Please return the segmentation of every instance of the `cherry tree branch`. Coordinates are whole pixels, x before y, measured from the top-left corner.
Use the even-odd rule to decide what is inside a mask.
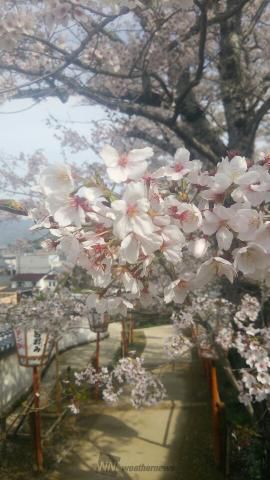
[[[201,12],[199,23],[200,27],[200,33],[198,53],[198,64],[196,72],[194,77],[185,88],[181,93],[176,100],[175,108],[173,117],[171,122],[175,122],[178,116],[181,111],[181,104],[188,94],[194,87],[198,85],[201,79],[203,74],[204,62],[204,58],[206,42],[207,34],[207,1],[204,1],[203,4],[199,4]]]

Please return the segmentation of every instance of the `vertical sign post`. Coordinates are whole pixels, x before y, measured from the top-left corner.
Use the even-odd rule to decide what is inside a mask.
[[[43,457],[42,448],[41,429],[40,402],[40,394],[39,390],[40,382],[39,368],[45,366],[50,356],[53,344],[53,341],[47,332],[41,332],[36,329],[32,328],[27,329],[25,326],[20,326],[14,329],[14,333],[18,358],[19,364],[25,367],[29,367],[33,369],[33,382],[34,404],[35,411],[34,412],[34,440],[38,472],[43,470]]]
[[[96,333],[96,341],[95,364],[95,368],[97,372],[99,371],[99,367],[100,345],[100,333],[104,333],[108,330],[109,318],[108,314],[105,312],[102,314],[98,314],[95,309],[91,309],[88,315],[89,324],[90,330]],[[99,396],[99,388],[97,384],[95,390],[95,396],[97,400]]]
[[[34,433],[35,435],[35,445],[37,461],[37,466],[39,471],[42,471],[43,467],[43,454],[42,450],[41,431],[41,426],[40,405],[39,382],[39,373],[38,368],[36,365],[33,369],[33,383],[34,401],[35,413],[34,411],[35,427]]]

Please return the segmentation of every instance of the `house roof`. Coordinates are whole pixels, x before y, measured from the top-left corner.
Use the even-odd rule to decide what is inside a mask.
[[[40,273],[26,273],[24,274],[20,273],[15,275],[14,275],[11,280],[12,281],[31,281],[36,282],[38,281],[45,276],[47,275],[43,273],[39,274]]]
[[[43,278],[47,280],[53,280],[57,278],[57,275],[53,273],[43,274],[45,273],[23,273],[25,274],[20,273],[15,275],[14,275],[11,280],[14,281],[29,281],[36,282]]]
[[[53,280],[57,278],[58,277],[54,274],[47,274],[49,275],[44,275],[44,278],[47,280]]]

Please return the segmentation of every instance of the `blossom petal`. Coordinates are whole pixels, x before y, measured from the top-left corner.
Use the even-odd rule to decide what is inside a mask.
[[[137,262],[139,255],[139,244],[136,238],[133,234],[129,234],[122,240],[120,249],[121,253],[121,255],[125,261],[132,264]]]
[[[135,163],[144,161],[149,158],[151,158],[154,154],[153,149],[150,147],[144,147],[146,148],[139,149],[135,149],[131,150],[128,154],[128,160],[133,163],[134,162]]]
[[[118,164],[119,156],[119,155],[116,149],[108,145],[107,145],[105,146],[104,146],[100,153],[99,153],[104,162],[107,167],[113,167],[117,165]]]
[[[137,163],[131,164],[128,167],[128,178],[134,180],[138,180],[142,177],[146,170],[148,165],[147,162],[143,161]]]
[[[187,149],[183,148],[178,148],[175,153],[174,157],[177,162],[186,163],[188,162],[190,157],[190,153]]]
[[[126,181],[128,177],[128,171],[126,167],[122,167],[121,165],[115,165],[117,166],[109,167],[107,168],[107,172],[109,177],[113,182],[117,183],[121,183]]]
[[[219,248],[219,249],[224,250],[229,250],[230,247],[233,239],[233,235],[232,233],[227,227],[223,226],[217,231],[216,236],[217,240]]]

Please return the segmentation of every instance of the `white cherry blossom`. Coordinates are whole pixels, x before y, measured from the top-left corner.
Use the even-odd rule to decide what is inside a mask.
[[[152,148],[148,147],[141,149],[135,149],[130,151],[129,153],[120,155],[117,150],[112,147],[108,145],[101,150],[100,155],[105,163],[107,168],[107,172],[111,180],[116,183],[126,182],[128,179],[135,180],[139,180],[143,175],[146,170],[148,165],[146,160],[153,156],[153,152]]]
[[[183,303],[190,290],[194,287],[194,275],[190,274],[191,273],[186,273],[173,282],[164,289],[164,299],[165,303],[173,302],[181,304]]]
[[[153,254],[157,250],[159,250],[161,246],[162,240],[161,236],[156,234],[157,233],[152,233],[147,236],[130,233],[122,240],[120,248],[120,255],[122,260],[126,261],[131,264],[136,263],[141,255],[146,256]]]
[[[67,165],[63,165],[59,165],[49,166],[43,170],[39,178],[39,183],[40,187],[46,196],[47,195],[54,194],[58,192],[69,194],[74,190],[75,186],[70,167]]]
[[[108,304],[107,299],[103,298],[105,297],[101,297],[94,292],[89,294],[86,300],[86,306],[89,311],[94,308],[97,312],[98,313],[102,314],[108,311]]]
[[[224,198],[224,195],[227,189],[230,187],[231,183],[231,178],[223,173],[218,173],[213,176],[208,176],[205,183],[209,188],[208,188],[204,190],[200,193],[201,197],[207,200],[211,200],[217,202],[223,202]]]
[[[230,161],[228,157],[225,158],[218,164],[217,171],[218,174],[222,174],[226,176],[230,182],[230,184],[237,183],[238,183],[239,178],[243,175],[244,175],[247,170],[247,163],[245,158],[240,156],[236,155]]]
[[[269,221],[261,225],[258,229],[255,234],[254,238],[254,242],[258,245],[262,247],[269,255],[270,251],[270,223]]]
[[[260,246],[254,243],[251,243],[247,245],[238,249],[234,253],[234,265],[236,269],[240,271],[245,275],[253,274],[258,270],[262,270],[269,264],[269,260],[266,257],[266,251]]]
[[[123,183],[112,190],[103,181],[91,182],[92,187],[76,186],[69,174],[56,190],[59,180],[57,171],[45,171],[39,191],[43,192],[47,209],[40,208],[35,211],[36,228],[46,227],[55,238],[50,243],[51,248],[63,251],[66,256],[65,268],[72,270],[75,264],[85,269],[89,274],[98,293],[93,292],[88,299],[88,308],[94,308],[100,313],[108,312],[112,315],[127,315],[128,310],[142,305],[146,308],[157,303],[165,308],[173,309],[175,304],[184,304],[187,294],[201,288],[218,277],[224,276],[232,283],[238,271],[254,281],[264,282],[264,289],[270,284],[270,262],[269,221],[266,203],[270,196],[269,166],[267,162],[247,163],[243,157],[237,156],[230,160],[226,158],[218,165],[215,173],[201,172],[200,162],[190,162],[188,153],[184,148],[178,151],[175,160],[177,165],[162,168],[157,172],[145,171],[149,150],[137,150],[123,159],[115,150],[108,147],[105,153],[110,178]],[[258,316],[258,302],[246,298],[233,320],[233,328],[226,323],[227,310],[234,310],[234,306],[223,305],[223,300],[217,299],[222,310],[216,305],[209,317],[209,301],[198,302],[196,315],[201,315],[207,310],[207,325],[212,328],[217,318],[222,322],[214,336],[216,343],[227,353],[234,347],[246,363],[247,368],[238,374],[241,401],[260,401],[270,395],[269,377],[270,361],[265,349],[270,347],[270,334],[267,328],[261,329],[254,323]],[[213,359],[218,355],[207,332],[201,332],[197,342]],[[110,384],[105,391],[105,397],[114,401],[119,396]],[[198,260],[196,267],[191,269],[189,263],[185,263],[187,251]],[[176,336],[172,341],[171,348],[178,351],[182,344],[181,338]],[[215,256],[201,260],[211,246],[217,252]],[[191,310],[189,326],[197,322]],[[149,285],[154,283],[156,289],[152,292]],[[138,402],[138,393],[135,388],[134,397]]]
[[[226,260],[221,257],[214,257],[204,262],[201,266],[200,266],[196,276],[195,282],[196,286],[200,288],[204,286],[211,281],[217,276],[225,276],[232,284],[236,273],[235,269],[230,262]]]
[[[210,245],[210,243],[204,238],[197,238],[190,240],[188,243],[188,249],[192,256],[193,256],[198,259],[203,257],[206,253]]]
[[[108,298],[108,310],[107,310],[110,315],[115,315],[119,314],[123,316],[124,317],[126,317],[128,310],[134,308],[134,305],[130,302],[124,298],[120,297],[116,297],[112,298]]]
[[[148,235],[154,232],[155,228],[151,219],[148,213],[150,205],[148,200],[146,197],[145,187],[143,183],[133,182],[128,184],[123,195],[122,200],[115,200],[112,204],[112,208],[115,214],[114,229],[114,233],[118,238],[123,239],[130,233],[132,232],[139,235]]]
[[[221,205],[216,205],[212,211],[208,211],[204,212],[204,220],[202,226],[202,230],[204,234],[209,235],[216,233],[217,242],[220,250],[229,250],[233,239],[233,234],[231,230],[231,219],[235,216],[235,212],[230,209],[225,207]]]
[[[235,214],[230,220],[230,224],[234,230],[234,231],[238,232],[238,238],[243,241],[250,241],[254,240],[256,234],[259,228],[262,224],[262,220],[263,218],[261,213],[254,209],[247,208],[243,207],[238,209]]]
[[[178,181],[186,175],[193,170],[199,170],[201,167],[201,162],[197,160],[190,161],[190,155],[189,151],[184,148],[179,148],[176,152],[174,158],[175,162],[173,165],[169,166],[162,167],[153,173],[153,178],[157,178],[166,177],[174,181]]]
[[[193,204],[189,204],[184,202],[180,202],[173,197],[169,196],[166,201],[166,205],[168,213],[173,220],[173,224],[180,225],[184,233],[191,233],[198,229],[201,225],[202,221],[202,216],[200,210]]]
[[[257,206],[270,197],[268,193],[270,189],[270,177],[266,171],[262,168],[257,167],[256,169],[250,170],[240,177],[236,182],[239,186],[233,191],[231,195],[234,201],[239,202],[249,202],[253,206]]]
[[[168,261],[174,263],[172,264],[177,264],[181,262],[182,256],[182,249],[185,243],[185,238],[181,231],[174,225],[170,225],[163,227],[160,233],[162,238],[161,250],[165,257]]]

